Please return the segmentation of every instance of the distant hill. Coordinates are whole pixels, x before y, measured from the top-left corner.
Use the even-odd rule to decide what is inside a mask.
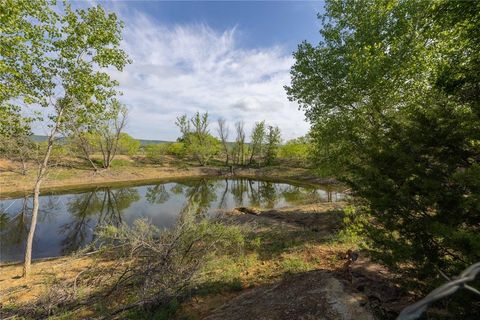
[[[159,144],[167,143],[171,143],[171,141],[157,140],[151,140],[137,139],[141,144],[142,146],[146,145]]]
[[[172,141],[156,140],[151,140],[137,139],[141,144],[142,146],[146,145],[159,144],[165,143],[169,143]],[[38,142],[43,142],[47,140],[47,136],[43,135],[32,135],[31,138],[33,141]]]

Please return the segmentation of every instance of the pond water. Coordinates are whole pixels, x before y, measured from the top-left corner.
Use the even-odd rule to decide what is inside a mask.
[[[185,210],[191,210],[197,214],[213,216],[219,212],[241,206],[253,206],[263,208],[274,208],[305,203],[337,201],[342,199],[344,195],[328,187],[320,188],[286,183],[245,179],[208,179],[204,178],[154,183],[142,185],[115,187],[100,187],[67,193],[51,193],[40,196],[40,208],[33,246],[33,259],[65,255],[81,248],[92,241],[96,228],[108,224],[119,225],[124,223],[131,224],[137,219],[142,218],[161,228],[168,228],[173,226],[179,213]],[[0,262],[22,261],[25,243],[29,228],[32,203],[31,197],[0,200]]]

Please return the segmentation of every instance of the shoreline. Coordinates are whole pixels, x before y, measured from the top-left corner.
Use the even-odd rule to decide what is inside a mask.
[[[174,179],[191,179],[207,177],[224,178],[253,178],[279,180],[286,182],[299,182],[314,185],[339,185],[338,181],[331,179],[325,179],[315,176],[307,169],[302,168],[280,167],[279,166],[262,168],[236,168],[233,175],[229,173],[228,168],[211,166],[178,168],[174,167],[155,167],[151,166],[139,167],[130,166],[126,167],[114,168],[105,171],[95,172],[88,170],[65,168],[57,168],[53,169],[43,183],[42,193],[48,193],[60,191],[73,192],[96,187],[131,185],[136,184],[140,185],[152,182],[159,182]],[[0,199],[10,199],[30,195],[33,187],[33,175],[22,176],[14,173],[5,172],[0,174]]]

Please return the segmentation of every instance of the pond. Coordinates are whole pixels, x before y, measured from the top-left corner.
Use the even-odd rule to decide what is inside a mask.
[[[211,217],[222,211],[241,206],[252,206],[262,208],[274,208],[305,203],[338,201],[343,198],[343,194],[329,187],[315,187],[298,184],[247,179],[223,179],[203,178],[154,183],[116,187],[100,187],[67,193],[48,193],[40,196],[40,211],[33,246],[33,259],[65,255],[80,249],[92,241],[97,227],[104,225],[132,224],[138,218],[146,219],[159,228],[168,228],[173,226],[179,213],[186,210],[191,210],[196,214],[202,214]],[[0,262],[22,261],[25,243],[29,228],[32,203],[31,197],[0,200]]]

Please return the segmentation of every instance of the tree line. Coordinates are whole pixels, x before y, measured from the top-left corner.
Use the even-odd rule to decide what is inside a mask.
[[[202,114],[198,112],[189,119],[186,114],[178,117],[176,123],[182,134],[178,141],[184,143],[185,152],[191,155],[198,160],[200,165],[206,165],[216,155],[223,155],[225,166],[236,165],[272,165],[277,157],[279,148],[281,143],[281,134],[278,126],[266,126],[265,121],[255,123],[250,135],[250,143],[246,143],[247,135],[244,128],[244,121],[239,121],[235,123],[234,134],[235,134],[233,142],[229,142],[230,133],[230,129],[223,118],[218,119],[217,124],[217,131],[219,138],[214,137],[210,132],[209,127],[209,116],[207,112]]]

